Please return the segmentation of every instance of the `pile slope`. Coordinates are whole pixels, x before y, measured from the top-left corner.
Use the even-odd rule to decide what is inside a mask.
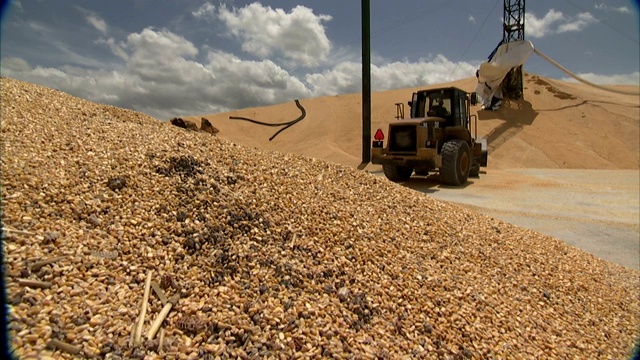
[[[184,130],[131,111],[90,103],[57,91],[9,79],[2,79],[1,167],[4,270],[8,296],[11,346],[20,358],[73,358],[69,351],[90,357],[137,358],[159,354],[181,358],[228,357],[439,358],[627,358],[640,327],[639,272],[606,262],[562,242],[434,199],[353,168],[298,155],[256,150],[207,134]],[[132,347],[129,340],[138,316],[148,272],[168,296],[181,296],[162,325],[162,349],[157,337]],[[164,305],[152,291],[142,330],[146,333]],[[54,339],[72,346],[48,349]]]
[[[478,115],[478,134],[489,139],[489,168],[632,169],[638,169],[640,165],[640,96],[623,95],[592,88],[586,85],[560,81],[525,73],[524,100],[508,101],[497,111],[485,111],[474,105],[471,112]],[[306,118],[280,134],[272,141],[267,140],[276,131],[272,128],[235,120],[229,120],[229,116],[240,116],[275,123],[296,118],[300,114],[293,102],[266,107],[245,109],[226,113],[204,115],[221,131],[218,135],[242,145],[294,153],[355,167],[361,162],[361,94],[352,94],[301,100],[307,112]],[[396,112],[395,103],[408,103],[413,92],[421,87],[373,93],[372,98],[372,133],[379,127],[386,132],[388,123],[395,120]],[[470,92],[475,89],[476,79],[470,78],[449,83],[423,87],[456,86]],[[184,117],[196,122],[201,119],[199,115]],[[624,87],[635,90],[639,87]]]

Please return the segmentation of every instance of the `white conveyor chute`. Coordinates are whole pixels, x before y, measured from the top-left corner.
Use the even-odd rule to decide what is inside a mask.
[[[509,71],[513,68],[524,64],[534,51],[534,45],[529,41],[521,40],[501,44],[496,50],[490,60],[481,64],[477,74],[478,82],[475,91],[482,105],[483,109],[491,109],[496,110],[502,102],[502,98],[501,83]]]

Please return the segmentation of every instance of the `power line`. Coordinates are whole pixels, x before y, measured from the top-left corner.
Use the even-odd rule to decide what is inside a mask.
[[[471,40],[463,52],[461,56],[462,60],[464,58],[467,52],[482,30],[487,22],[490,16],[492,15],[496,8],[498,4],[501,0],[496,0],[495,4],[491,10],[485,18],[480,27],[476,32]],[[457,69],[459,65],[459,62],[456,62],[456,65],[449,75],[449,79]]]

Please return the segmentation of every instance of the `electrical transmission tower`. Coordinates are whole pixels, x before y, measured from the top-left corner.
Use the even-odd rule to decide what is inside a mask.
[[[525,0],[504,0],[503,31],[503,43],[520,40],[524,40],[525,28]],[[515,99],[521,99],[523,96],[523,80],[522,65],[513,69],[508,73],[503,82],[503,96]]]

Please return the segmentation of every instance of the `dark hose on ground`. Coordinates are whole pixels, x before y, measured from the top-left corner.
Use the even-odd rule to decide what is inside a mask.
[[[229,119],[234,120],[241,120],[246,121],[260,125],[267,126],[275,127],[280,126],[285,126],[279,130],[273,135],[269,139],[269,141],[273,140],[278,134],[305,118],[306,114],[306,110],[304,108],[300,103],[298,99],[295,99],[296,106],[301,110],[301,115],[296,119],[288,122],[278,123],[268,123],[248,118],[242,117],[230,116]]]

